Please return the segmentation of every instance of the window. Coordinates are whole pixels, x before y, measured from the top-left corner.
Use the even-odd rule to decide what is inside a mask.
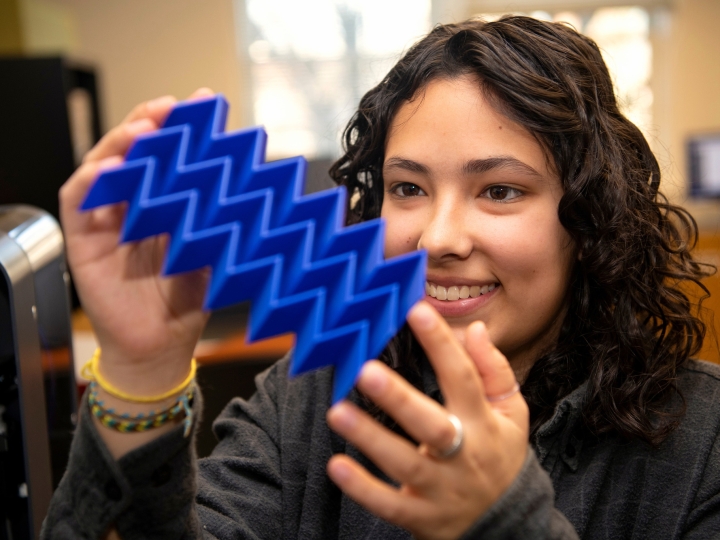
[[[340,135],[364,92],[379,82],[405,49],[430,30],[430,0],[277,0],[238,0],[238,6],[244,6],[246,27],[240,34],[246,36],[250,70],[254,123],[264,125],[268,135],[268,160],[301,154],[309,158],[333,158],[340,154]]]

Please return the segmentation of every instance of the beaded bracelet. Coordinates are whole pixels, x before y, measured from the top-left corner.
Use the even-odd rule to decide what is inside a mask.
[[[88,401],[92,413],[104,426],[123,433],[136,432],[141,432],[160,427],[184,414],[184,436],[188,437],[192,424],[192,407],[195,391],[194,381],[185,388],[185,392],[179,396],[177,401],[169,407],[158,412],[152,411],[146,414],[142,413],[131,415],[127,413],[117,414],[113,408],[105,408],[104,402],[98,399],[98,389],[99,385],[96,381],[92,381],[89,386]]]

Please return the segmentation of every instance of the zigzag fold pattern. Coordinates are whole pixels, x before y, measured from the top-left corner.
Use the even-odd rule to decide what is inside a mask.
[[[173,109],[160,130],[137,138],[128,152],[124,163],[99,175],[80,208],[84,210],[125,202],[127,209],[120,242],[137,241],[164,233],[170,238],[163,271],[166,276],[210,266],[211,276],[204,307],[210,310],[249,300],[251,305],[247,336],[250,342],[291,331],[296,334],[290,374],[295,375],[326,366],[334,366],[333,403],[344,397],[352,388],[364,362],[377,356],[404,323],[410,307],[424,295],[426,253],[419,251],[384,260],[384,221],[377,219],[345,228],[346,189],[340,187],[304,196],[306,161],[301,157],[265,163],[266,134],[261,127],[224,133],[228,105],[222,95],[207,99],[180,103]]]

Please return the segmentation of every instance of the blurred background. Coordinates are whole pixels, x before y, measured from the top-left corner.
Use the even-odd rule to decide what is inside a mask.
[[[31,203],[57,214],[56,190],[101,134],[118,123],[139,102],[169,93],[181,98],[204,85],[224,94],[231,104],[228,130],[262,123],[268,132],[268,160],[301,154],[310,160],[309,191],[331,186],[326,170],[340,152],[340,134],[363,93],[381,80],[387,70],[411,44],[437,24],[479,16],[492,19],[507,13],[522,13],[543,19],[567,22],[597,41],[611,70],[624,111],[644,131],[662,166],[664,191],[672,201],[686,205],[702,227],[697,257],[720,267],[720,0],[115,0],[0,0],[0,203]],[[215,313],[197,350],[208,418],[214,418],[230,396],[251,394],[254,387],[252,376],[283,354],[292,345],[289,335],[250,346],[244,343],[245,306]],[[78,363],[84,362],[96,347],[91,327],[80,311],[73,313],[73,347]],[[711,310],[720,311],[720,277],[706,280],[714,295],[704,316],[718,334],[720,323],[711,319]],[[48,352],[56,374],[72,368],[70,350]],[[206,421],[198,442],[201,456],[209,452],[214,443]],[[716,337],[709,338],[701,357],[720,362]]]

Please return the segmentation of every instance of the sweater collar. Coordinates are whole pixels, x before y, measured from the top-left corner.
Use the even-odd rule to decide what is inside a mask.
[[[587,382],[585,382],[559,401],[551,418],[539,428],[531,441],[540,462],[546,470],[552,470],[559,458],[573,471],[577,470],[583,440],[576,432],[581,422],[587,387]]]

